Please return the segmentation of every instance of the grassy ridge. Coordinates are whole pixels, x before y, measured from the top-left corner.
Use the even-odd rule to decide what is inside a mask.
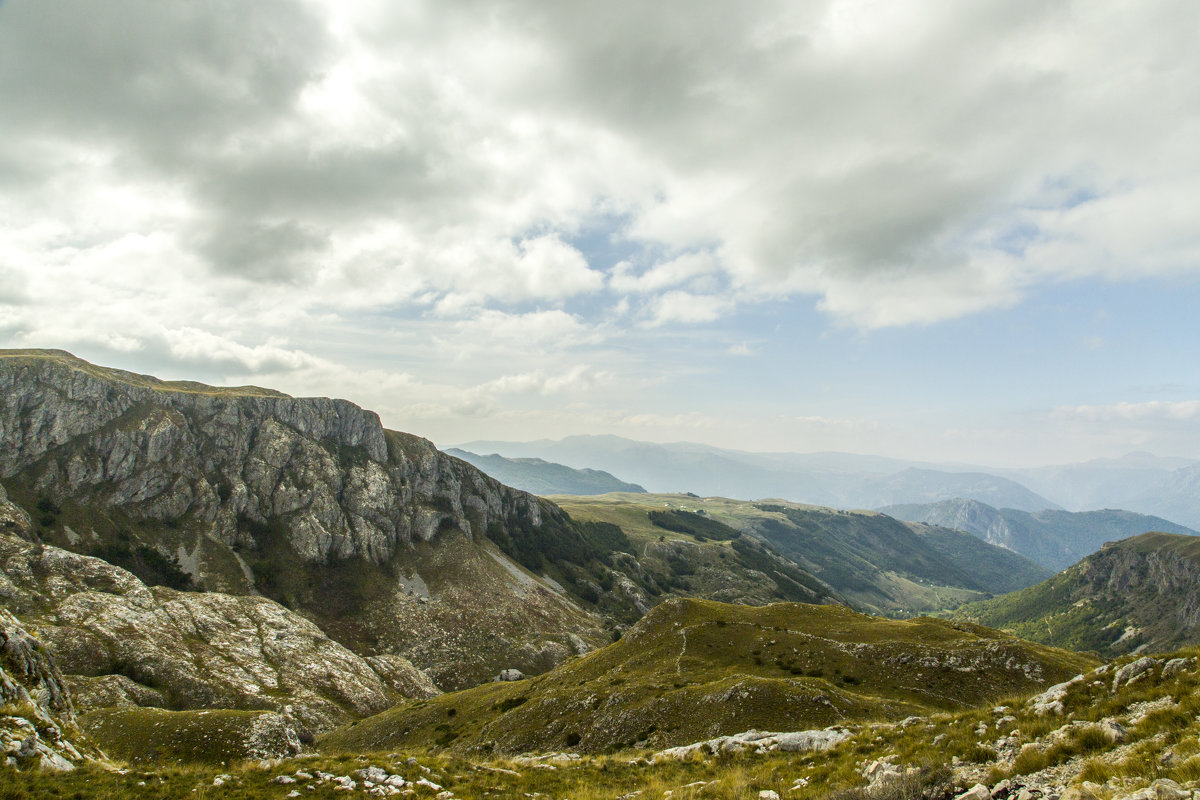
[[[692,600],[673,600],[655,608],[619,642],[539,677],[520,682],[489,684],[398,707],[328,735],[320,746],[337,751],[380,749],[405,744],[463,750],[482,748],[508,752],[572,748],[594,753],[634,746],[670,746],[749,729],[788,730],[819,727],[854,719],[895,718],[929,711],[959,709],[1072,675],[1093,663],[1089,658],[1025,643],[986,629],[927,618],[899,621],[866,616],[842,607],[782,603],[758,608]],[[1028,664],[1041,679],[1032,679],[1023,666]]]

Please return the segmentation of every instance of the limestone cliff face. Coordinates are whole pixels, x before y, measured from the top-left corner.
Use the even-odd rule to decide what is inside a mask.
[[[66,735],[77,733],[75,711],[66,682],[56,663],[41,641],[35,637],[7,609],[0,609],[0,702],[5,712],[0,719],[0,742],[8,765],[14,767],[29,765],[57,771],[74,770],[74,764],[83,757]]]
[[[58,351],[5,351],[0,358],[0,480],[19,476],[41,494],[69,498],[82,506],[116,508],[136,518],[196,526],[228,545],[248,544],[247,524],[285,521],[289,543],[304,561],[316,562],[360,556],[381,564],[403,543],[434,538],[441,526],[452,524],[476,536],[519,515],[537,525],[542,511],[535,497],[504,486],[416,436],[384,430],[377,416],[346,401],[317,398],[297,399],[254,388],[230,390],[176,383],[95,367]]]
[[[1077,568],[1079,581],[1087,588],[1078,592],[1092,597],[1103,596],[1115,599],[1113,611],[1120,611],[1145,632],[1156,635],[1140,637],[1140,643],[1151,645],[1154,650],[1166,650],[1200,642],[1200,538],[1157,533],[1144,535],[1105,548],[1081,562]]]
[[[262,594],[300,613],[286,622],[287,637],[262,641],[262,660],[273,663],[288,636],[313,637],[301,621],[360,656],[377,659],[367,695],[379,696],[381,675],[388,690],[418,694],[438,691],[425,675],[447,690],[485,681],[505,667],[538,673],[609,638],[604,622],[561,588],[518,566],[494,541],[536,549],[541,533],[552,529],[569,538],[579,533],[559,507],[501,484],[416,436],[383,429],[377,416],[343,400],[297,399],[254,387],[220,389],[192,383],[171,383],[89,364],[60,351],[0,351],[0,477],[16,504],[0,503],[0,531],[128,568],[136,587],[111,586],[94,559],[78,564],[96,579],[51,602],[66,632],[52,644],[73,656],[102,652],[106,664],[77,665],[79,674],[102,676],[129,662],[127,633],[157,655],[137,669],[155,686],[151,669],[169,669],[177,707],[210,706],[238,693],[231,684],[208,698],[202,687],[220,685],[223,678],[191,674],[187,658],[172,663],[179,642],[209,635],[192,618],[209,618],[239,630],[274,630],[280,609],[249,598]],[[79,695],[147,701],[144,689],[110,678],[78,685]],[[355,715],[375,706],[339,696],[329,701]],[[275,678],[252,675],[265,692]],[[165,589],[207,589],[208,597]]]

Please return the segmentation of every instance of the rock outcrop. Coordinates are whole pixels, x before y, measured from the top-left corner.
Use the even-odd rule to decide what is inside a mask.
[[[83,756],[66,735],[75,729],[75,711],[63,676],[44,646],[8,610],[0,609],[0,745],[4,746],[7,765],[14,767],[36,766],[53,771],[70,771]]]
[[[1000,598],[961,606],[953,615],[1013,632],[1028,639],[1055,646],[1096,651],[1110,658],[1131,653],[1165,651],[1200,642],[1200,537],[1168,533],[1154,532],[1111,543],[1067,570],[1042,583]]]
[[[316,734],[348,719],[382,710],[406,683],[400,658],[386,659],[387,684],[368,662],[327,637],[316,625],[266,598],[190,592],[147,586],[131,574],[104,561],[43,545],[35,545],[10,534],[0,534],[0,592],[7,606],[37,623],[40,637],[77,690],[78,698],[90,706],[164,706],[170,708],[274,709],[284,714],[301,733]],[[411,684],[417,694],[437,690],[409,664]],[[67,697],[61,678],[48,684],[48,698]]]

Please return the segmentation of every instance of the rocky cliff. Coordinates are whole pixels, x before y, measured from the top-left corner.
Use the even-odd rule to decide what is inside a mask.
[[[506,666],[537,673],[610,637],[600,616],[581,607],[570,589],[575,573],[557,572],[558,584],[514,563],[513,554],[537,555],[550,536],[561,564],[580,551],[587,559],[603,553],[557,506],[501,484],[418,437],[383,429],[376,415],[343,400],[294,398],[254,387],[218,388],[185,382],[171,382],[92,365],[60,351],[4,351],[0,353],[0,477],[25,515],[28,539],[103,559],[128,569],[147,584],[272,598],[304,614],[334,639],[365,658],[409,657],[447,688],[485,681]],[[158,588],[134,593],[159,610],[183,602]],[[558,569],[538,556],[535,568]]]
[[[77,733],[75,711],[62,673],[42,642],[35,637],[6,609],[0,609],[0,745],[4,746],[7,765],[14,767],[34,766],[55,771],[70,771],[83,756],[66,735]]]
[[[542,508],[533,496],[506,487],[416,436],[384,430],[377,416],[346,401],[317,398],[297,399],[255,388],[225,389],[169,382],[93,366],[58,351],[9,351],[0,355],[0,480],[17,478],[37,494],[67,498],[82,506],[116,509],[138,519],[191,527],[228,546],[254,546],[255,526],[284,521],[289,543],[304,562],[360,557],[383,564],[406,542],[430,540],[443,526],[454,525],[468,534],[484,534],[490,525],[509,523],[519,516],[539,525]]]

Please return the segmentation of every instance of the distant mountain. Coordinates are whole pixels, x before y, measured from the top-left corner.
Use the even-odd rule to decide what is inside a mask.
[[[1194,459],[1165,458],[1142,452],[1135,452],[1116,459],[1098,459],[1082,463],[1023,469],[986,470],[1015,480],[1037,492],[1053,499],[1067,509],[1077,511],[1101,508],[1123,508],[1176,520],[1191,527],[1200,527],[1200,462]]]
[[[1154,532],[1111,544],[1043,583],[997,598],[965,605],[953,612],[953,617],[1011,631],[1024,638],[1058,647],[1096,651],[1107,657],[1142,651],[1161,652],[1200,642],[1200,537]]]
[[[490,476],[511,487],[542,496],[555,494],[576,495],[592,495],[613,492],[645,492],[644,488],[638,485],[621,481],[608,472],[591,469],[576,469],[537,458],[507,458],[496,454],[482,455],[451,447],[446,453],[466,461]]]
[[[609,436],[573,436],[562,439],[527,442],[476,441],[457,446],[469,452],[495,453],[511,458],[539,458],[577,468],[604,470],[645,487],[651,492],[685,492],[750,500],[771,497],[838,508],[868,508],[903,502],[921,503],[964,496],[999,505],[1033,511],[1060,507],[1009,478],[987,472],[939,468],[934,465],[876,457],[831,453],[805,454],[755,453],[717,448],[693,443],[656,444]]]
[[[1188,525],[1200,528],[1200,464],[1175,470],[1163,477],[1158,483],[1144,490],[1128,502],[1129,507],[1145,511],[1149,510],[1183,521]]]
[[[1161,518],[1127,511],[1108,509],[1084,512],[1053,510],[1029,512],[1006,508],[999,509],[975,500],[958,498],[929,504],[907,504],[880,507],[880,511],[900,519],[937,525],[969,532],[990,543],[1019,553],[1052,570],[1061,570],[1097,550],[1106,542],[1123,539],[1150,531],[1197,535],[1196,531]]]
[[[982,472],[946,472],[927,469],[909,468],[891,475],[861,480],[857,486],[848,490],[849,495],[856,498],[855,506],[869,508],[905,502],[932,502],[959,497],[967,497],[990,504],[1033,511],[1048,509],[1059,509],[1058,505],[1010,479]]]
[[[771,546],[833,587],[859,609],[886,614],[923,613],[933,610],[928,604],[954,605],[954,590],[991,593],[1008,592],[1046,578],[1050,572],[1018,554],[989,544],[961,531],[903,522],[886,515],[870,512],[852,512],[760,502],[754,506],[767,516],[746,521],[749,529],[763,537]]]

